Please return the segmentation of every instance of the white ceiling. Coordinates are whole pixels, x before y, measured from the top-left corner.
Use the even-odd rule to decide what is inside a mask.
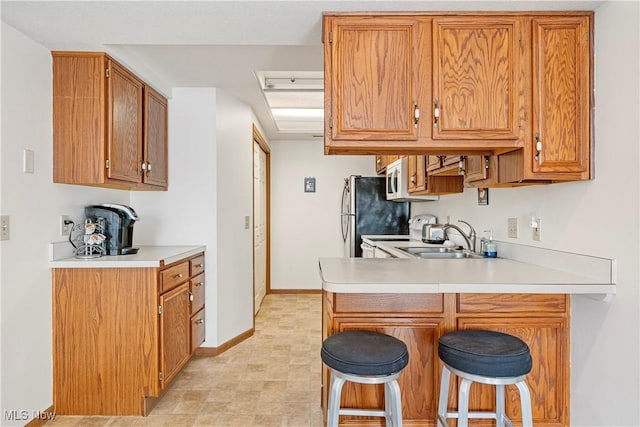
[[[254,72],[259,71],[323,71],[323,58],[321,36],[321,20],[323,11],[388,11],[527,10],[594,10],[604,1],[432,1],[428,0],[390,1],[376,0],[348,1],[332,0],[324,1],[304,0],[246,1],[242,0],[174,1],[1,1],[0,12],[5,22],[51,50],[105,50],[134,70],[146,80],[168,95],[172,87],[215,87],[223,89],[251,105],[270,139],[310,139],[311,135],[279,134],[272,122],[270,114]]]

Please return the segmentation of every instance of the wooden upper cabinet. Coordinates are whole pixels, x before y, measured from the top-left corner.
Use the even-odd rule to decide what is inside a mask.
[[[519,107],[520,19],[516,17],[464,16],[433,18],[433,139],[516,140],[520,139],[517,115]]]
[[[532,54],[533,76],[533,136],[531,157],[527,160],[532,162],[532,172],[537,173],[576,173],[580,179],[588,179],[590,168],[590,140],[591,130],[590,117],[591,107],[590,16],[569,16],[567,17],[546,17],[534,18],[532,22],[533,44]]]
[[[418,21],[407,17],[386,18],[382,17],[350,16],[346,17],[332,17],[325,21],[325,90],[326,132],[329,147],[333,141],[386,141],[398,145],[398,141],[415,141],[419,138],[416,122],[418,95],[415,80],[417,73],[419,46]]]
[[[109,162],[107,169],[107,178],[136,183],[141,180],[141,172],[143,123],[142,121],[143,83],[128,71],[108,58],[107,63],[108,103],[107,112],[109,120],[107,143],[107,158]]]
[[[167,188],[168,182],[168,119],[167,100],[157,92],[149,87],[145,87],[144,142],[144,159],[143,174],[142,178],[144,183]]]
[[[127,190],[138,189],[166,189],[167,175],[167,130],[166,99],[148,88],[142,80],[102,52],[52,52],[53,68],[53,181],[59,183],[98,186]],[[143,177],[148,162],[155,167]]]

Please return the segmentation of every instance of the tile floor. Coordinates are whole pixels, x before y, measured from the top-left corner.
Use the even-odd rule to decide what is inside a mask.
[[[215,357],[194,357],[173,382],[161,400],[148,417],[60,416],[46,426],[59,427],[173,426],[178,427],[206,426],[273,427],[287,426],[296,427],[319,427],[323,425],[320,404],[321,363],[320,359],[321,337],[321,294],[271,294],[266,297],[255,322],[255,332],[253,336],[229,350]]]

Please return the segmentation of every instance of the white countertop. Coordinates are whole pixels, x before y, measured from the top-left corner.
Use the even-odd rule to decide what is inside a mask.
[[[422,246],[442,246],[423,243],[419,241],[396,241],[384,239],[369,240],[369,236],[363,236],[364,239],[399,258],[320,258],[319,265],[324,290],[339,293],[532,293],[555,294],[615,294],[615,282],[605,274],[583,275],[519,260],[502,258],[462,259],[424,259],[412,257],[396,248]],[[578,258],[580,262],[584,262],[585,255],[558,253],[558,256]],[[588,257],[586,262],[603,264],[603,260]],[[578,268],[574,271],[585,271]]]
[[[129,255],[103,256],[98,258],[86,259],[82,259],[71,257],[51,260],[49,264],[50,268],[132,268],[161,267],[205,251],[205,246],[140,246],[138,253]]]
[[[597,280],[531,264],[505,259],[418,259],[396,258],[377,259],[373,258],[320,258],[319,263],[324,290],[337,293],[535,293],[558,294],[608,294],[615,293],[615,285]]]

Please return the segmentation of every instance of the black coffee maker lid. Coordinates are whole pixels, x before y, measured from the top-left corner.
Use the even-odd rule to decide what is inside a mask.
[[[125,205],[117,204],[112,204],[106,203],[104,204],[99,204],[86,207],[89,208],[103,208],[114,211],[118,211],[122,213],[129,219],[135,221],[140,220],[137,214],[133,208]]]

